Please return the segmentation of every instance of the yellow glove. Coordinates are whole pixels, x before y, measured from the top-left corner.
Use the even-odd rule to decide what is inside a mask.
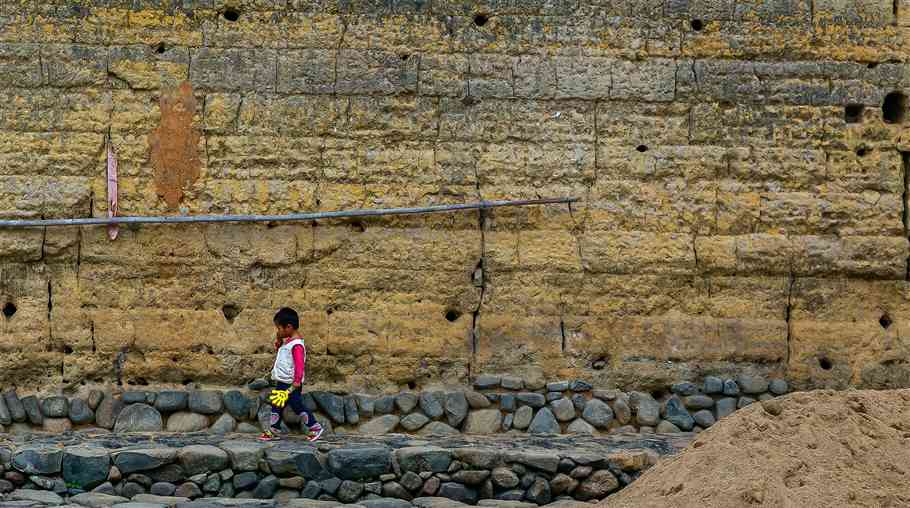
[[[272,391],[269,400],[272,404],[279,408],[284,407],[288,399],[290,394],[288,390],[280,390],[276,389]]]

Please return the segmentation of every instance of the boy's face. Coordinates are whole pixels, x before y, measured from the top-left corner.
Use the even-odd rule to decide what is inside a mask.
[[[294,328],[290,325],[283,326],[276,323],[275,325],[276,329],[276,334],[278,338],[283,339],[287,338],[292,336],[294,332]]]

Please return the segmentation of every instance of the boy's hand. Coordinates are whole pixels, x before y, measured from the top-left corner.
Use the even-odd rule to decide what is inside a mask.
[[[290,392],[298,391],[301,387],[301,384],[292,384]]]

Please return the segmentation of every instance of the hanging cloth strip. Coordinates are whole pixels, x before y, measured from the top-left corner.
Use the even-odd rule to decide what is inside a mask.
[[[108,138],[107,149],[107,191],[108,217],[112,218],[116,216],[118,211],[118,188],[117,161],[110,138]],[[118,237],[119,227],[117,224],[108,224],[108,237],[113,241]]]

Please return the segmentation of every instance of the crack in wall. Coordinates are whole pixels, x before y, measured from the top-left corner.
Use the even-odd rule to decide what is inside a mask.
[[[789,276],[789,283],[787,299],[787,305],[785,311],[785,320],[787,328],[786,342],[787,346],[787,355],[784,367],[789,366],[792,355],[792,324],[791,320],[792,304],[792,299],[796,278],[794,273],[791,269]]]
[[[908,210],[908,185],[910,185],[910,152],[906,151],[898,151],[901,157],[902,163],[903,190],[902,197],[902,221],[904,238],[910,240],[910,210]],[[906,261],[905,280],[910,281],[910,254]]]

